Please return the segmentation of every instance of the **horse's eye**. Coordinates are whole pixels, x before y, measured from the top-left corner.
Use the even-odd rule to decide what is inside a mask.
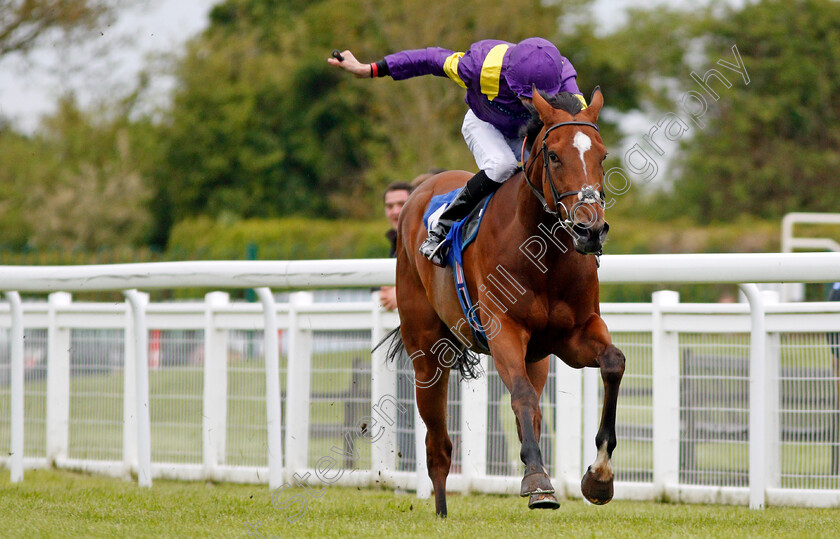
[[[560,160],[558,155],[555,152],[551,151],[548,153],[549,159],[552,163],[559,163]]]

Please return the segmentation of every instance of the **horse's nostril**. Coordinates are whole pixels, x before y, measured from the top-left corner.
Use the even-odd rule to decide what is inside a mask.
[[[576,234],[584,238],[591,236],[592,231],[591,227],[586,226],[581,224],[576,224],[572,227]]]
[[[590,240],[597,240],[601,237],[602,233],[603,227],[588,227],[583,229],[582,236]]]

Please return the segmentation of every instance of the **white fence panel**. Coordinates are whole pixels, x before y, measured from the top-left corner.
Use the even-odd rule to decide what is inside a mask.
[[[125,476],[135,472],[141,485],[150,485],[153,477],[282,483],[381,485],[428,494],[422,438],[424,432],[413,405],[412,370],[406,357],[395,365],[383,363],[384,350],[371,355],[370,348],[400,322],[369,299],[342,303],[314,301],[311,292],[292,293],[289,302],[231,303],[225,294],[210,293],[203,302],[145,304],[142,294],[127,293],[134,306],[73,302],[69,294],[55,293],[48,302],[24,302],[17,318],[10,303],[0,303],[0,410],[0,446],[24,448],[0,459],[20,481],[25,467],[54,465]],[[673,292],[657,292],[651,304],[602,304],[602,314],[628,361],[619,403],[618,444],[614,457],[617,497],[750,504],[840,505],[840,304],[777,304],[743,284],[752,304],[681,304]],[[51,290],[154,288],[201,284],[205,286],[364,286],[393,282],[393,261],[335,261],[326,263],[181,263],[61,269],[49,272],[0,267],[0,289]],[[450,377],[449,427],[454,444],[450,490],[516,493],[521,477],[518,442],[508,394],[485,357],[486,378],[467,382]],[[840,254],[604,257],[601,282],[703,282],[840,280]],[[579,479],[592,450],[602,394],[596,371],[575,371],[554,358],[543,399],[542,451],[557,488],[569,496],[579,496]]]

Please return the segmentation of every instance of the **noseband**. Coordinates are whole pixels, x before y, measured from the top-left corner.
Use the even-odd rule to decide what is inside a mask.
[[[597,186],[583,185],[580,190],[570,191],[559,193],[556,188],[551,175],[546,140],[550,132],[562,126],[577,125],[591,127],[598,131],[597,124],[583,121],[568,121],[558,123],[545,130],[542,140],[541,152],[544,164],[545,176],[548,180],[554,202],[555,211],[550,210],[546,200],[542,193],[537,189],[531,181],[527,169],[522,171],[527,183],[543,206],[546,212],[557,217],[566,225],[570,227],[574,224],[571,219],[572,214],[561,200],[567,197],[577,195],[578,202],[572,208],[579,204],[588,204],[597,203],[603,208],[605,204],[605,195],[603,190],[598,191]],[[559,207],[563,207],[566,214],[565,220],[560,216]]]

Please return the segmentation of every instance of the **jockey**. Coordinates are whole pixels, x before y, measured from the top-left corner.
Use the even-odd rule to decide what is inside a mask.
[[[362,65],[348,50],[328,60],[330,64],[341,67],[360,78],[391,76],[395,81],[428,74],[449,78],[466,90],[465,101],[469,107],[462,125],[462,133],[479,169],[444,211],[420,248],[420,252],[439,267],[445,265],[446,244],[445,237],[454,222],[467,216],[482,198],[493,192],[516,172],[524,158],[521,154],[523,141],[519,131],[528,121],[531,115],[525,105],[532,101],[532,85],[549,96],[564,91],[577,95],[585,108],[586,103],[577,86],[575,69],[550,41],[534,37],[514,44],[498,40],[483,40],[472,44],[467,52],[454,52],[440,47],[404,51],[386,56],[382,61]]]

